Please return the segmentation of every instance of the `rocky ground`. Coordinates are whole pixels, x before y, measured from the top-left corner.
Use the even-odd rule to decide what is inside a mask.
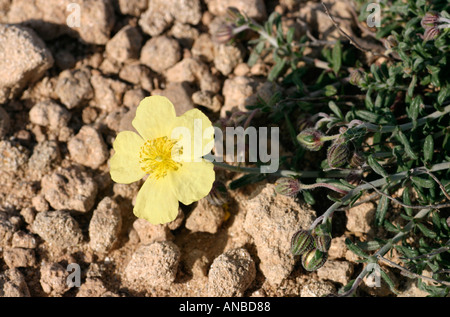
[[[365,237],[373,235],[371,223],[375,208],[370,202],[340,213],[328,260],[324,267],[313,273],[306,272],[289,252],[290,238],[295,231],[309,226],[319,213],[298,199],[275,195],[273,183],[265,182],[230,192],[230,203],[221,207],[211,205],[205,200],[180,208],[179,217],[171,224],[155,226],[132,215],[133,203],[141,184],[122,185],[113,183],[109,175],[108,162],[113,153],[112,142],[119,131],[129,130],[138,102],[147,95],[165,95],[172,101],[179,115],[197,106],[214,121],[225,116],[226,110],[241,109],[258,95],[269,95],[273,86],[265,80],[271,61],[261,61],[251,68],[245,63],[250,50],[241,44],[228,45],[214,43],[211,35],[221,23],[227,7],[234,6],[260,22],[275,10],[283,14],[283,24],[302,30],[302,21],[314,26],[324,39],[338,35],[317,2],[245,0],[0,0],[0,296],[320,296],[335,292],[357,275],[362,266],[344,244],[345,237]],[[332,7],[344,28],[352,23],[346,6],[338,2]],[[72,287],[65,282],[73,271],[70,264],[78,264],[81,270],[81,285]],[[404,296],[422,296],[415,286],[401,281],[393,276]],[[80,26],[71,28],[68,24],[73,2],[81,7]],[[361,294],[380,296],[392,295],[386,287],[372,288],[362,286]],[[217,173],[220,179],[227,182],[239,176],[232,173]]]

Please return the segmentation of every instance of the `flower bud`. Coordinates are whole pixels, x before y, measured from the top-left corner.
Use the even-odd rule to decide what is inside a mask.
[[[351,171],[346,177],[346,181],[352,185],[354,186],[358,186],[361,183],[362,177],[361,173],[358,171]]]
[[[210,192],[206,197],[207,201],[212,205],[219,206],[221,206],[228,202],[229,198],[227,190],[225,186],[222,182],[218,181],[214,181],[212,188]]]
[[[344,139],[343,139],[338,138],[328,149],[327,154],[327,161],[330,168],[337,168],[342,166],[347,163],[348,158],[349,154],[349,149]]]
[[[354,152],[350,160],[350,166],[353,168],[361,168],[365,162],[365,157],[361,154],[363,153],[358,152]]]
[[[439,28],[436,26],[432,27],[430,27],[425,29],[425,32],[423,37],[424,41],[434,40],[435,39],[439,36],[440,32]]]
[[[227,24],[222,24],[214,33],[213,38],[216,43],[223,44],[228,42],[232,39],[234,35],[232,26]]]
[[[359,69],[355,69],[350,73],[349,80],[350,84],[357,86],[361,86],[366,83],[366,81],[364,77],[364,73],[360,70]]]
[[[322,132],[316,129],[312,128],[310,128],[303,130],[299,135],[298,133],[297,139],[300,144],[307,149],[311,151],[319,151],[322,147],[324,143],[324,141],[322,141],[322,137],[324,136]]]
[[[295,197],[301,190],[299,181],[293,178],[288,177],[284,177],[279,179],[275,182],[275,191],[279,194],[292,197]]]
[[[432,27],[433,27],[438,23],[440,16],[438,13],[429,11],[431,12],[427,12],[421,21],[421,26],[426,29]]]
[[[291,243],[291,253],[295,255],[300,255],[310,250],[314,247],[314,239],[310,232],[305,230],[299,230],[292,236]]]
[[[319,251],[326,252],[328,251],[331,245],[332,238],[330,234],[326,233],[327,234],[320,235],[316,235],[314,238],[314,244],[315,246]]]
[[[324,265],[328,257],[328,254],[317,249],[312,249],[303,254],[302,259],[302,266],[308,271],[314,271],[318,269]]]

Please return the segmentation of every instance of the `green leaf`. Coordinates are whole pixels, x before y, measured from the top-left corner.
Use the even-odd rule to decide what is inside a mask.
[[[383,269],[380,268],[380,272],[381,276],[383,279],[387,284],[392,292],[397,295],[400,293],[396,290],[395,285],[391,278],[385,273]]]
[[[437,234],[433,231],[425,226],[424,224],[420,223],[418,223],[417,226],[423,234],[427,237],[432,238],[436,238],[437,236]]]
[[[251,53],[247,63],[250,67],[254,66],[258,60],[260,55],[262,52],[265,46],[265,41],[260,41],[255,47]]]
[[[375,218],[375,225],[380,226],[383,224],[389,205],[389,201],[387,197],[386,196],[382,196],[379,201],[378,204],[376,211]]]
[[[433,157],[434,147],[434,140],[432,135],[428,135],[425,139],[424,146],[424,150],[423,148],[424,154],[424,158],[425,162],[431,162]]]
[[[286,60],[284,59],[275,64],[271,70],[268,75],[268,79],[269,81],[273,81],[278,78],[280,74],[283,70],[286,64]]]
[[[412,176],[411,179],[413,183],[419,187],[426,188],[433,188],[435,185],[434,181],[427,179],[422,178],[417,176]]]
[[[439,105],[442,105],[447,98],[448,97],[450,96],[450,90],[448,85],[446,86],[442,86],[437,98],[437,101]]]
[[[420,110],[423,103],[421,96],[417,96],[414,98],[413,99],[409,108],[409,114],[413,122],[413,126],[416,127],[417,123],[417,119],[419,115]]]
[[[292,27],[288,29],[286,36],[286,40],[288,44],[291,44],[294,38],[295,32],[295,28]]]
[[[384,177],[388,177],[388,174],[378,162],[373,156],[374,155],[369,155],[367,162],[372,169],[379,175]]]
[[[344,117],[341,111],[334,101],[330,101],[328,105],[329,107],[338,118],[342,120],[344,119]]]
[[[348,238],[345,239],[345,243],[347,247],[347,248],[355,254],[363,258],[369,258],[369,255],[367,254],[360,248],[355,244]]]
[[[414,89],[416,86],[417,80],[417,76],[415,75],[413,75],[412,80],[408,88],[408,92],[407,93],[409,97],[412,97],[413,95]]]
[[[398,131],[397,137],[399,141],[404,147],[404,149],[406,153],[410,158],[414,160],[418,159],[417,155],[414,153],[410,145],[409,141],[406,136],[402,131]]]
[[[306,203],[310,205],[314,205],[316,202],[314,198],[310,192],[306,190],[304,190],[303,192],[302,190],[303,197]]]
[[[335,95],[337,93],[337,89],[333,86],[332,85],[329,85],[325,86],[325,93],[324,93],[327,97]]]
[[[409,187],[405,187],[403,191],[402,196],[403,203],[408,205],[412,205],[410,197],[410,192]],[[412,208],[410,208],[404,207],[405,211],[408,216],[412,216]]]
[[[332,54],[332,58],[333,70],[336,75],[339,71],[342,65],[342,49],[340,41],[338,40],[335,44],[333,48]]]

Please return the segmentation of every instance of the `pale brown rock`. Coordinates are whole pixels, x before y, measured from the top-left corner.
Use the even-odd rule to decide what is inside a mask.
[[[30,121],[35,124],[46,127],[51,130],[55,131],[67,126],[68,123],[71,117],[71,115],[69,111],[55,102],[51,100],[45,100],[47,101],[40,102],[34,105],[29,114]]]
[[[247,250],[243,248],[238,248],[227,251],[216,258],[211,265],[208,276],[208,296],[215,297],[228,297],[243,296],[244,292],[252,283],[256,275],[256,271],[254,262]]]
[[[78,224],[73,217],[71,217],[69,213],[65,211],[50,211],[46,212],[41,212],[37,214],[32,226],[32,230],[48,243],[53,246],[60,249],[65,249],[69,247],[76,246],[82,242],[83,236]]]
[[[369,233],[372,227],[376,209],[374,205],[370,202],[369,202],[354,207],[346,210],[347,222],[347,229],[352,232],[359,233]]]
[[[353,265],[349,262],[345,261],[327,260],[323,266],[317,270],[317,274],[319,278],[324,280],[328,280],[346,285],[350,280],[353,273]]]
[[[71,139],[68,143],[68,149],[71,157],[76,163],[95,169],[99,167],[108,159],[109,155],[107,148],[102,136],[95,128],[91,126],[86,125],[81,128],[78,134]]]
[[[30,297],[30,293],[25,279],[22,273],[17,269],[8,269],[0,274],[0,297]]]
[[[258,252],[258,256],[261,261],[260,268],[269,283],[277,285],[281,283],[292,271],[296,260],[290,251],[291,241],[292,235],[300,229],[307,229],[312,223],[315,216],[315,212],[293,198],[285,196],[277,195],[273,184],[267,184],[257,196],[250,200],[245,204],[247,212],[244,224],[244,228],[253,238]]]
[[[79,168],[77,166],[65,169],[60,168],[51,174],[44,176],[41,182],[42,192],[45,198],[54,209],[68,210],[72,210],[80,212],[87,212],[93,207],[97,191],[97,185],[90,176]]]
[[[245,13],[248,17],[253,18],[259,20],[265,19],[267,14],[265,4],[263,0],[211,0],[207,2],[209,11],[213,14],[217,16],[225,15],[228,7],[234,7],[243,13]]]
[[[90,81],[94,90],[96,107],[97,107],[107,112],[117,110],[117,108],[121,106],[122,102],[123,95],[127,89],[127,85],[121,81],[105,77],[99,74],[95,74],[91,77]]]
[[[142,288],[155,287],[165,289],[169,288],[175,279],[180,259],[180,253],[179,249],[174,243],[165,241],[167,242],[155,242],[151,244],[142,245],[136,250],[127,266],[125,270],[125,277],[128,282],[132,283],[134,287],[144,287]]]
[[[138,29],[129,25],[127,25],[117,32],[111,40],[107,43],[105,48],[107,56],[116,62],[123,63],[130,59],[138,59],[142,43],[143,38]]]
[[[36,238],[31,234],[27,233],[23,231],[19,231],[15,232],[12,238],[12,247],[15,248],[33,249],[36,248],[37,244]]]
[[[38,81],[53,64],[54,60],[50,52],[43,41],[38,37],[34,31],[28,28],[14,25],[4,25],[0,24],[0,104],[5,102],[18,96],[27,85]]]
[[[185,113],[185,112],[194,108],[194,105],[191,98],[193,91],[192,87],[186,82],[180,83],[169,83],[164,90],[156,89],[152,91],[152,95],[159,95],[167,97],[173,104],[175,108],[177,116],[180,116]]]
[[[31,267],[36,265],[36,259],[34,250],[30,249],[20,248],[11,248],[3,252],[3,258],[5,262],[9,268]]]
[[[56,86],[56,92],[62,104],[64,104],[68,109],[72,109],[81,106],[87,102],[94,97],[94,92],[90,82],[91,73],[88,68],[79,68],[81,69],[69,70],[65,70],[59,74],[58,79]]]
[[[223,223],[225,215],[225,212],[222,206],[217,206],[209,204],[206,199],[201,199],[196,206],[189,215],[186,220],[185,227],[193,232],[207,232],[213,234],[215,234]]]
[[[145,43],[141,51],[140,59],[141,63],[147,66],[156,72],[162,72],[176,64],[181,58],[181,55],[179,43],[174,39],[167,36],[160,36],[152,38]]]
[[[118,240],[119,233],[122,225],[122,219],[119,205],[109,197],[105,197],[98,205],[96,209],[94,210],[93,215],[89,224],[89,236],[90,240],[89,245],[95,251],[101,253],[106,253],[110,251]]]
[[[133,223],[133,227],[139,237],[141,243],[147,244],[158,241],[164,241],[173,240],[173,236],[170,231],[167,225],[154,225],[144,219],[136,219]]]
[[[44,263],[40,269],[40,283],[44,292],[50,295],[55,296],[60,296],[69,290],[69,286],[67,282],[67,278],[69,273],[61,264],[57,263]]]

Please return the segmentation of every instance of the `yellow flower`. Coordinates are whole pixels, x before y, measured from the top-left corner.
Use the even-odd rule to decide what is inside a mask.
[[[138,194],[133,212],[137,217],[145,219],[153,224],[163,224],[174,220],[178,214],[178,202],[188,205],[206,196],[209,192],[215,179],[213,164],[202,157],[210,152],[214,143],[214,134],[211,122],[202,112],[197,109],[190,110],[181,116],[176,116],[174,106],[167,98],[160,96],[153,96],[142,99],[138,107],[132,124],[139,134],[129,131],[124,131],[119,133],[113,144],[115,152],[110,161],[110,171],[111,177],[116,183],[128,184],[139,180],[148,175]]]

